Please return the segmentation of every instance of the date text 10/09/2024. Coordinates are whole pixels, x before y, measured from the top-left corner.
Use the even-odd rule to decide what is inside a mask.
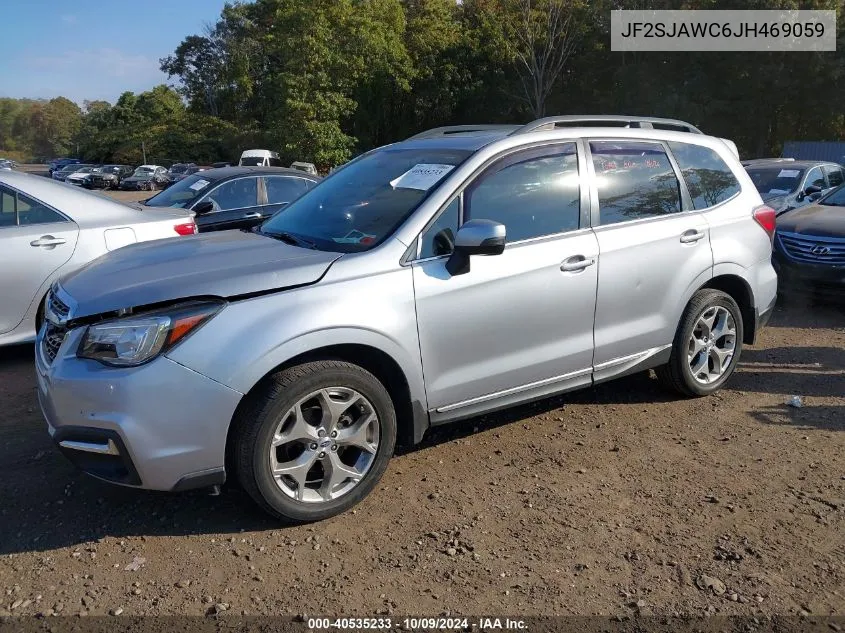
[[[309,630],[389,630],[394,628],[404,630],[453,630],[457,631],[475,629],[484,631],[491,630],[526,630],[527,626],[524,620],[507,618],[491,617],[466,618],[460,617],[409,617],[397,619],[382,617],[373,618],[309,618],[306,623]]]

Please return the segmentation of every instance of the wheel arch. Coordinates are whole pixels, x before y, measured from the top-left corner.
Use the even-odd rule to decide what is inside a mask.
[[[243,408],[247,406],[251,397],[266,384],[273,375],[290,367],[309,362],[325,360],[338,360],[348,362],[359,366],[371,373],[385,386],[396,408],[397,428],[397,443],[405,445],[412,445],[420,442],[429,425],[429,417],[424,403],[413,393],[411,384],[400,363],[388,353],[374,346],[360,343],[340,343],[321,346],[300,353],[289,358],[278,364],[268,371],[244,394],[231,419],[236,419]],[[227,433],[225,456],[227,473],[232,471],[234,424],[230,423]]]
[[[743,322],[743,344],[752,345],[756,339],[756,325],[757,317],[753,293],[749,284],[743,277],[735,273],[727,272],[714,276],[701,288],[710,288],[724,292],[733,298],[739,306]]]

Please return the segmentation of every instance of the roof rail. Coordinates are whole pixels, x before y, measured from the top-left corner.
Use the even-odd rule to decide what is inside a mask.
[[[659,129],[704,134],[700,130],[688,122],[672,119],[618,115],[561,115],[542,118],[517,128],[512,134],[522,134],[537,131],[551,130],[562,127],[617,127],[636,128]]]
[[[505,131],[512,132],[518,130],[521,126],[517,125],[499,124],[482,124],[480,125],[465,125],[445,126],[426,130],[410,137],[405,140],[414,140],[441,137],[453,135],[480,133],[494,131]]]
[[[788,162],[794,162],[796,158],[788,157],[773,157],[771,158],[763,158],[747,159],[740,162],[744,165],[754,164],[757,163]]]

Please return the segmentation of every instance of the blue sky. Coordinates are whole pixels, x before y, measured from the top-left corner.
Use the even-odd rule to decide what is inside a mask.
[[[145,0],[133,2],[94,0],[9,0],[3,3],[0,35],[0,97],[50,98],[62,95],[80,103],[86,99],[105,99],[112,102],[125,90],[139,92],[168,80],[159,69],[159,59],[170,54],[187,35],[200,34],[205,24],[216,22],[225,0]]]

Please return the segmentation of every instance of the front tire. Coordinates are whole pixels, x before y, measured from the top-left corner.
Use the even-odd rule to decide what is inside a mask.
[[[395,447],[397,425],[394,405],[386,389],[377,378],[359,366],[341,361],[327,360],[307,363],[286,369],[271,377],[240,410],[234,421],[233,452],[235,470],[240,484],[265,511],[289,523],[319,521],[346,511],[367,496],[382,476]]]
[[[740,358],[744,333],[741,311],[735,300],[729,294],[713,289],[702,289],[695,293],[686,308],[679,324],[673,344],[669,362],[656,370],[657,378],[663,385],[688,397],[699,397],[709,395],[720,389],[733,373]]]

